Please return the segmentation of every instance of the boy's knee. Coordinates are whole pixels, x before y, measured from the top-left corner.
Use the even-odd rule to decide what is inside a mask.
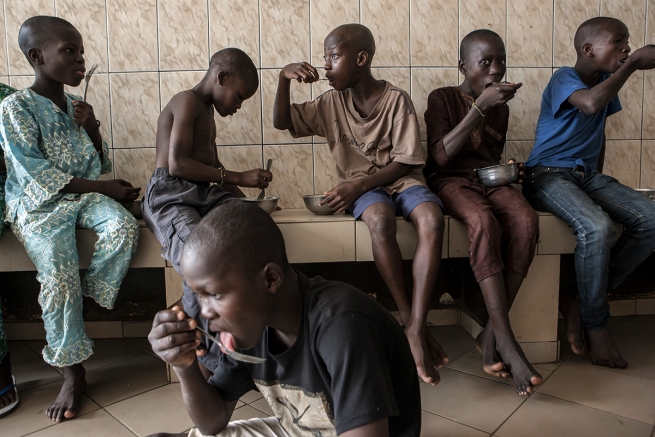
[[[477,211],[464,219],[467,227],[475,232],[482,232],[486,234],[496,234],[500,235],[502,229],[498,221],[491,211],[484,209]]]
[[[434,208],[430,208],[422,212],[414,221],[417,231],[424,233],[430,233],[436,235],[442,235],[445,227],[445,222],[443,214],[438,206]]]
[[[396,219],[395,212],[382,209],[373,211],[368,214],[365,221],[369,229],[369,231],[372,237],[387,238],[396,238]]]
[[[611,219],[607,216],[603,217],[601,216],[587,222],[578,234],[578,239],[585,241],[587,243],[597,242],[606,245],[613,245],[616,238],[616,230]]]

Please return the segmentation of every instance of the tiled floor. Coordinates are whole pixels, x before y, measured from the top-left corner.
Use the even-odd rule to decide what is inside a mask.
[[[468,333],[458,326],[431,328],[452,359],[452,364],[441,372],[442,381],[436,388],[421,384],[423,413],[423,436],[481,437],[485,436],[516,437],[588,437],[655,437],[655,316],[631,316],[611,319],[611,329],[630,365],[625,371],[594,367],[585,359],[573,355],[563,343],[561,363],[536,365],[546,381],[529,399],[517,396],[510,382],[489,377],[481,371],[481,360]],[[151,353],[147,339],[120,340],[96,340],[96,354],[86,363],[88,387],[79,416],[74,420],[56,425],[44,418],[44,410],[55,397],[62,383],[62,377],[56,370],[44,363],[39,354],[44,342],[10,342],[12,365],[19,387],[21,403],[16,411],[0,421],[0,433],[3,437],[24,436],[144,436],[158,431],[181,432],[193,426],[183,407],[178,384],[167,384],[165,366]],[[251,392],[241,399],[233,418],[265,417],[271,411],[259,393]]]

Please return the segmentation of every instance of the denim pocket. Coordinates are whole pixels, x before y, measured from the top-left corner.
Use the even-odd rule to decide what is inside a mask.
[[[531,167],[527,172],[529,180],[533,181],[547,174],[557,173],[561,171],[561,168],[557,167],[552,167],[538,166],[536,167]]]

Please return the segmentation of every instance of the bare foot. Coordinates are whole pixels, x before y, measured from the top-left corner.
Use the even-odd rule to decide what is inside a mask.
[[[442,348],[430,334],[423,330],[415,329],[411,326],[407,326],[405,332],[407,336],[412,354],[416,363],[418,376],[425,382],[434,386],[439,383],[440,377],[437,369],[442,367],[443,364],[447,364],[448,359]]]
[[[507,378],[511,376],[507,369],[506,369],[501,357],[496,348],[496,341],[494,332],[490,320],[482,331],[475,340],[478,351],[482,354],[483,362],[483,369],[487,374],[498,377]]]
[[[519,395],[526,396],[533,392],[535,387],[541,384],[543,380],[541,376],[529,363],[522,350],[516,340],[512,337],[503,342],[497,342],[498,350],[504,361],[505,366],[509,372],[515,384],[516,390]]]
[[[86,388],[85,370],[81,363],[75,365],[64,367],[64,383],[57,398],[54,402],[46,411],[46,417],[54,421],[59,422],[65,419],[72,419],[78,412],[80,403],[80,399]]]
[[[585,329],[586,337],[588,341],[588,348],[592,363],[596,365],[609,367],[612,368],[625,368],[629,365],[623,358],[617,347],[612,340],[609,334],[609,330],[606,328],[593,330],[589,329]]]
[[[2,390],[6,387],[13,383],[10,363],[9,352],[5,357],[0,363],[0,390]],[[8,406],[16,401],[16,393],[13,389],[0,396],[0,409],[4,408]]]
[[[570,298],[564,298],[560,295],[559,309],[563,316],[565,321],[567,333],[567,338],[570,344],[572,351],[577,355],[586,355],[586,350],[584,342],[582,327],[582,322],[580,310],[580,303],[578,300]]]

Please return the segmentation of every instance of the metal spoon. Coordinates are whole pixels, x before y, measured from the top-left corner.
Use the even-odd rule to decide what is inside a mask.
[[[89,71],[87,71],[84,78],[86,83],[84,93],[83,100],[86,101],[87,92],[90,79],[93,74],[97,68],[99,64],[94,64]]]
[[[265,359],[248,355],[233,351],[224,346],[220,340],[210,334],[199,327],[195,328],[205,336],[214,342],[229,356],[235,360],[244,362],[260,364],[266,361]]]
[[[265,195],[265,189],[262,189],[257,199],[260,200],[264,199]],[[272,164],[272,159],[269,158],[267,162],[266,170],[269,172]]]

